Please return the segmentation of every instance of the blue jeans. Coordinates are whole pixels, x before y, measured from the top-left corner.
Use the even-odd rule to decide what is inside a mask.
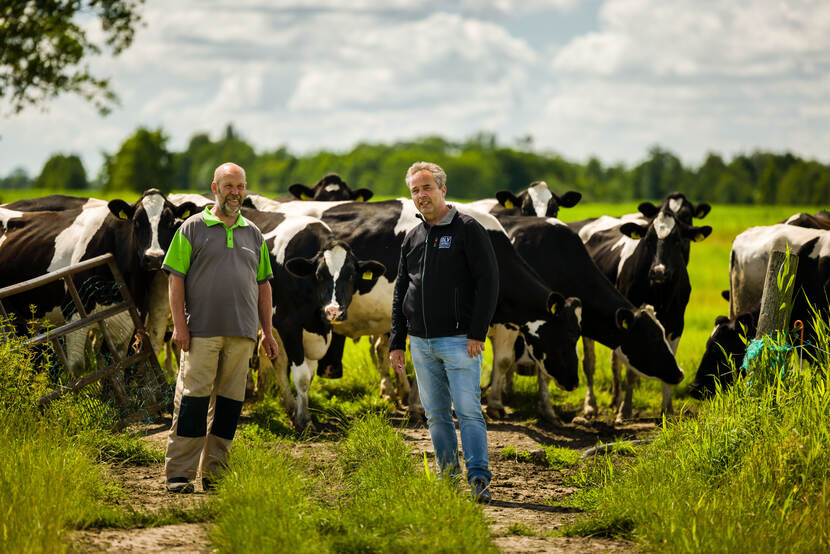
[[[459,423],[468,481],[483,476],[489,483],[491,476],[488,466],[488,456],[486,426],[482,412],[480,399],[481,355],[471,358],[467,353],[467,335],[426,339],[410,336],[410,349],[421,400],[427,419],[431,438],[441,472],[447,471],[451,474],[459,472],[457,439],[452,414],[453,405]]]

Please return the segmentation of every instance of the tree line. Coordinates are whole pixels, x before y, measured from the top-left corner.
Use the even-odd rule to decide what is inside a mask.
[[[403,175],[412,162],[423,159],[438,163],[447,170],[449,196],[465,199],[491,197],[500,189],[519,191],[535,180],[545,180],[554,191],[579,190],[586,200],[614,202],[642,199],[658,200],[675,191],[683,191],[693,200],[731,204],[830,204],[830,166],[814,160],[805,160],[791,153],[756,152],[736,155],[729,160],[710,152],[699,167],[685,166],[675,154],[658,146],[651,147],[643,161],[630,167],[620,163],[608,165],[593,157],[585,163],[572,162],[555,153],[536,151],[529,136],[510,146],[501,144],[493,134],[479,133],[462,141],[451,141],[436,135],[392,143],[360,143],[347,152],[320,151],[299,156],[284,147],[258,152],[228,124],[223,136],[214,141],[205,133],[194,134],[185,150],[178,153],[167,148],[168,138],[162,129],[139,128],[113,153],[104,153],[104,161],[98,174],[90,179],[78,155],[58,153],[49,158],[38,176],[31,177],[19,168],[0,180],[0,188],[44,188],[61,191],[127,190],[139,192],[152,187],[167,190],[208,192],[214,167],[224,161],[235,161],[247,169],[250,190],[269,195],[283,194],[293,182],[313,185],[324,173],[339,173],[352,188],[368,187],[378,195],[401,195],[406,193]]]

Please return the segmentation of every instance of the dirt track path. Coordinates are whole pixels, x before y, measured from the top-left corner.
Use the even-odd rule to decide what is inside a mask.
[[[595,538],[566,538],[548,535],[581,515],[578,510],[553,506],[549,501],[563,498],[575,491],[566,484],[562,471],[535,464],[505,458],[501,453],[504,447],[513,446],[519,451],[538,451],[540,445],[554,445],[581,450],[593,445],[599,440],[606,441],[621,437],[642,437],[654,430],[653,423],[634,422],[621,427],[597,423],[591,426],[568,425],[561,428],[543,428],[509,420],[501,422],[487,422],[491,469],[494,475],[491,487],[494,501],[483,509],[490,521],[494,543],[504,552],[635,552],[635,546],[624,541]],[[150,529],[101,529],[76,532],[73,536],[74,547],[86,552],[210,552],[209,524],[180,524]],[[206,499],[202,492],[191,495],[169,495],[164,489],[161,465],[148,467],[121,468],[114,475],[129,494],[129,503],[136,508],[154,511],[166,507],[192,507]],[[410,426],[403,429],[403,433],[418,457],[432,450],[428,432],[423,426]],[[167,423],[146,428],[146,441],[163,450],[166,439]],[[307,452],[317,452],[320,456],[331,457],[330,443],[307,442]]]

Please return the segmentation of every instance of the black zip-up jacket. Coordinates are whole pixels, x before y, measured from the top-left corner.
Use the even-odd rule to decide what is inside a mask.
[[[486,231],[475,219],[460,213],[453,207],[440,222],[431,227],[424,222],[408,232],[403,240],[393,298],[390,344],[390,350],[405,349],[406,333],[423,338],[434,338],[466,334],[471,339],[484,341],[497,304],[499,280],[498,267],[494,251]]]

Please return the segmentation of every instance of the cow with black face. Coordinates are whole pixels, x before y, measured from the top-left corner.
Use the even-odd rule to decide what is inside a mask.
[[[339,201],[367,201],[373,196],[373,192],[369,189],[363,188],[352,190],[344,180],[337,173],[330,173],[322,177],[313,187],[309,187],[302,184],[293,184],[288,188],[294,200]]]
[[[643,220],[639,214],[620,218],[602,217],[597,219],[568,223],[569,227],[578,232],[598,268],[632,304],[639,306],[648,305],[653,306],[657,317],[664,327],[671,349],[675,353],[684,325],[684,314],[691,290],[687,269],[689,242],[704,240],[712,231],[711,226],[695,227],[682,222],[669,206],[665,206],[650,220]],[[631,397],[636,378],[637,367],[629,365],[625,390],[625,396],[620,399],[617,417],[619,421],[631,417]],[[671,388],[664,382],[662,411],[671,414]],[[612,369],[618,377],[624,360],[612,353]],[[585,340],[586,360],[593,360],[592,344]],[[620,395],[615,390],[615,401]],[[586,365],[586,371],[593,370]]]
[[[557,217],[560,207],[570,208],[576,205],[582,198],[581,192],[569,191],[560,196],[553,192],[544,181],[533,181],[529,187],[518,194],[514,194],[507,190],[497,191],[495,199],[485,199],[466,204],[471,208],[491,214],[497,217],[518,215],[542,217]]]
[[[141,315],[147,314],[149,284],[161,261],[175,231],[182,224],[182,218],[195,207],[190,203],[175,207],[157,189],[149,189],[133,204],[120,200],[104,201],[96,199],[69,199],[63,205],[58,197],[48,197],[41,202],[36,199],[6,205],[38,211],[27,211],[1,208],[4,233],[0,243],[0,287],[33,278],[106,253],[113,255]],[[74,314],[70,311],[62,312],[60,308],[72,305],[62,284],[58,282],[31,292],[11,297],[6,304],[22,318],[29,316],[28,305],[37,305],[36,317],[48,316],[54,322],[61,323]],[[73,279],[84,297],[86,310],[90,313],[104,308],[120,300],[113,288],[89,284],[113,282],[108,269],[104,266],[76,275]],[[123,332],[115,332],[123,349],[132,334],[131,322],[125,320]],[[77,372],[84,357],[71,354],[78,349],[68,345],[68,354],[73,361],[70,371]],[[66,208],[46,211],[45,207]],[[71,334],[66,341],[73,341]]]
[[[689,387],[689,393],[695,398],[700,399],[715,393],[718,382],[723,388],[731,385],[735,378],[735,372],[741,367],[746,350],[746,343],[755,337],[759,313],[756,311],[752,313],[746,312],[731,319],[725,316],[717,316],[715,326],[706,344],[706,348],[702,357],[694,380]]]

